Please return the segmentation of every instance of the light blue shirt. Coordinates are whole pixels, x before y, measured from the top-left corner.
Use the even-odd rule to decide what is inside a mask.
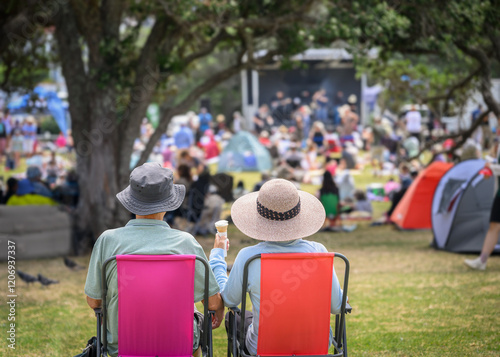
[[[188,148],[194,144],[194,138],[192,130],[189,128],[184,126],[180,128],[178,132],[174,135],[174,141],[177,148],[180,149]]]
[[[214,274],[221,291],[222,297],[226,306],[231,307],[238,306],[241,302],[243,275],[244,266],[247,260],[256,254],[271,253],[308,253],[327,252],[327,249],[321,244],[316,242],[299,239],[298,240],[283,242],[262,242],[254,246],[244,248],[238,253],[228,278],[227,273],[227,267],[223,253],[223,249],[217,248],[212,249],[209,263]],[[249,352],[255,355],[257,351],[260,305],[260,261],[254,261],[249,266],[249,270],[247,292],[248,292],[252,303],[253,317],[253,321],[248,330],[246,338],[246,346]],[[331,313],[336,314],[340,312],[342,297],[342,290],[334,269],[333,268],[332,284]]]

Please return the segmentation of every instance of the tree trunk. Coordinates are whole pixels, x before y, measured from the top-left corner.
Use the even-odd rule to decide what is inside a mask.
[[[80,236],[78,240],[84,245],[76,248],[81,248],[91,244],[104,231],[118,226],[123,216],[119,215],[118,204],[115,195],[120,190],[118,172],[117,168],[121,146],[117,139],[118,133],[113,103],[115,96],[114,90],[109,87],[100,90],[94,85],[94,89],[89,96],[90,107],[89,112],[89,129],[84,129],[75,139],[75,145],[77,156],[77,171],[79,176],[80,198],[76,213],[76,226]]]

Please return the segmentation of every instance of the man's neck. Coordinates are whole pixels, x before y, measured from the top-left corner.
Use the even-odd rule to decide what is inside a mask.
[[[166,212],[159,212],[161,213],[157,213],[148,215],[136,215],[136,219],[151,219],[163,221],[164,216]]]

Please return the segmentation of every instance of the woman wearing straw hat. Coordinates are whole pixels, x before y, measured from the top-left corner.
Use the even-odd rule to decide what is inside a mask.
[[[210,256],[210,264],[220,288],[223,299],[226,306],[238,306],[241,301],[243,269],[246,261],[255,254],[269,253],[327,252],[326,248],[320,243],[301,239],[316,233],[322,226],[325,220],[325,211],[320,201],[311,194],[298,190],[291,182],[281,179],[275,179],[267,182],[261,187],[260,191],[248,194],[238,199],[232,206],[231,215],[233,222],[240,231],[249,237],[262,241],[254,246],[244,248],[238,253],[228,278],[226,271],[227,267],[224,257],[225,240],[216,235],[215,244]],[[251,264],[249,268],[248,289],[253,308],[253,314],[247,311],[245,324],[246,336],[246,350],[255,356],[257,349],[260,303],[260,264]],[[332,278],[332,290],[331,313],[338,313],[341,305],[342,293],[335,271]]]

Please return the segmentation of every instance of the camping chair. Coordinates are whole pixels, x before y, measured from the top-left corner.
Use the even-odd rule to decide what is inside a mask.
[[[280,253],[278,254],[256,254],[247,261],[244,268],[241,311],[235,307],[230,308],[229,328],[233,334],[228,340],[228,357],[248,357],[243,348],[245,339],[244,327],[249,265],[256,259],[261,259],[261,290],[257,356],[347,356],[345,317],[346,312],[351,312],[351,307],[346,303],[349,273],[349,261],[340,253]],[[331,292],[333,268],[333,261],[335,256],[345,261],[345,269],[342,300],[340,312],[335,318],[334,340],[333,344],[335,355],[328,354],[331,301]],[[237,326],[235,315],[241,313],[241,326]],[[302,276],[292,273],[298,268],[302,268]],[[240,331],[240,340],[236,339],[238,327]]]
[[[194,286],[195,260],[201,261],[205,269],[204,298],[204,324],[200,344],[203,356],[212,357],[212,343],[211,314],[208,310],[209,288],[209,266],[205,260],[194,255],[118,255],[105,260],[102,269],[102,312],[95,311],[98,319],[97,342],[97,350],[102,352],[102,356],[107,356],[107,315],[106,306],[107,288],[106,268],[110,262],[116,261],[117,267],[118,291],[118,355],[123,357],[140,356],[164,356],[187,357],[192,355],[193,341]],[[101,334],[99,321],[102,317],[103,328],[101,349]]]

